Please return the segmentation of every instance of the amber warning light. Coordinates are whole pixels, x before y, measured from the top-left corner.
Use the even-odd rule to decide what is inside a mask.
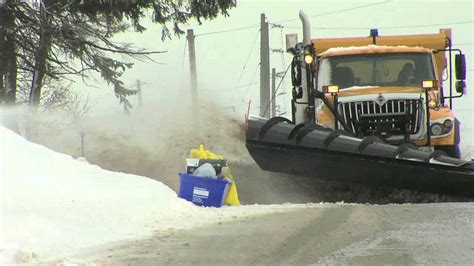
[[[327,86],[323,86],[323,91],[324,93],[328,93],[335,94],[339,92],[339,88],[338,85],[325,85]]]
[[[437,81],[435,80],[424,80],[426,81],[422,81],[422,87],[425,89],[429,89],[436,88],[437,84]]]

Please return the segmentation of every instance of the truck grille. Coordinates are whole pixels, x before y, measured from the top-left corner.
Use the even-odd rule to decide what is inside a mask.
[[[374,101],[365,101],[341,103],[338,104],[338,110],[345,121],[356,135],[361,136],[378,135],[384,137],[389,137],[395,135],[417,134],[420,129],[420,120],[422,108],[422,102],[418,99],[404,99],[402,100],[389,100],[381,106]],[[338,128],[343,128],[340,124]]]

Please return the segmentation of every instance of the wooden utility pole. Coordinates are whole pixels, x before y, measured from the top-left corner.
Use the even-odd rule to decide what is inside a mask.
[[[191,102],[192,106],[193,120],[198,123],[199,123],[199,101],[197,89],[197,78],[196,63],[195,46],[194,42],[195,36],[193,30],[194,29],[188,29],[187,32],[187,37],[189,53],[190,70],[191,84]]]
[[[265,117],[269,117],[270,113],[268,107],[270,103],[270,86],[269,82],[270,76],[270,71],[269,48],[269,35],[268,22],[266,22],[266,18],[264,12],[261,15],[261,26],[260,31],[261,35],[260,50],[260,116]]]
[[[276,83],[276,69],[274,68],[272,68],[272,75],[271,92],[271,117],[275,117],[276,115],[276,94],[275,90],[276,86],[275,81]]]
[[[136,83],[137,89],[138,103],[139,107],[142,107],[143,106],[142,99],[141,81],[138,78],[137,81],[137,85]]]

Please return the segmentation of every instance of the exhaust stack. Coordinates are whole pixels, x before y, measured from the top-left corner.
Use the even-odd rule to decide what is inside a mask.
[[[303,46],[305,46],[311,44],[311,31],[310,22],[308,16],[301,10],[300,9],[299,16],[302,23],[303,33]]]

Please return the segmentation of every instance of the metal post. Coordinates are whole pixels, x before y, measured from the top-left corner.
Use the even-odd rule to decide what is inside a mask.
[[[260,31],[261,35],[260,50],[260,116],[265,117],[269,117],[269,109],[267,108],[270,102],[270,70],[269,47],[269,36],[268,23],[266,20],[265,14],[261,13],[261,26]]]
[[[271,117],[275,117],[276,115],[276,91],[275,93],[276,85],[275,83],[276,79],[276,69],[274,68],[272,68],[272,75],[271,92]]]
[[[84,143],[84,139],[85,135],[84,132],[81,131],[80,133],[81,141],[81,157],[85,158]]]
[[[453,89],[452,68],[452,49],[451,42],[448,38],[449,42],[449,91],[450,95],[449,100],[449,107],[452,111],[453,108],[452,105],[453,97],[452,93]],[[428,103],[428,98],[426,100]]]
[[[194,123],[195,121],[198,125],[199,123],[199,101],[197,89],[197,80],[196,63],[195,46],[194,42],[195,36],[193,30],[194,29],[188,29],[187,32],[187,37],[189,53],[190,68],[191,86],[191,101],[193,117]]]
[[[138,78],[137,81],[137,87],[138,101],[139,107],[142,107],[143,106],[142,97],[141,82]]]

